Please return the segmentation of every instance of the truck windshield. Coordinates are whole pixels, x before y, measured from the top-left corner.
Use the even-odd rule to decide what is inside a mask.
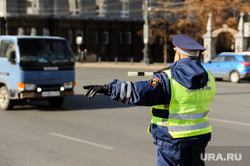
[[[31,63],[35,65],[44,64],[48,64],[48,63],[52,64],[57,63],[74,62],[73,56],[71,51],[66,41],[65,40],[55,39],[19,39],[18,42],[20,53],[20,59],[22,64],[24,64]]]

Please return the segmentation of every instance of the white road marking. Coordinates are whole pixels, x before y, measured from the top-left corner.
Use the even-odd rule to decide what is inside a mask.
[[[235,124],[239,125],[250,126],[250,124],[248,123],[239,122],[226,120],[219,119],[209,118],[209,120],[214,121],[222,122],[227,123]]]
[[[63,138],[74,141],[90,145],[101,148],[109,150],[114,150],[115,148],[99,144],[87,141],[81,139],[75,138],[68,136],[52,132],[50,134],[54,136],[60,137]]]
[[[216,86],[216,91],[221,90],[221,91],[225,91],[227,89],[223,88],[217,88]]]

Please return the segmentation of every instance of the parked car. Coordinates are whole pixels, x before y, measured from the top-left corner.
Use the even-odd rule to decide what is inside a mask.
[[[231,82],[236,83],[240,82],[240,80],[245,79],[250,79],[250,52],[238,53],[228,53],[224,52],[226,53],[221,53],[216,56],[218,57],[216,57],[207,63],[202,63],[202,64],[206,70],[210,71],[216,79],[229,79]]]

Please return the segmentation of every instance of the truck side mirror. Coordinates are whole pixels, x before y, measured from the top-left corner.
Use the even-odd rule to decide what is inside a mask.
[[[8,56],[8,60],[12,63],[15,63],[16,61],[16,56],[15,51],[11,51]]]

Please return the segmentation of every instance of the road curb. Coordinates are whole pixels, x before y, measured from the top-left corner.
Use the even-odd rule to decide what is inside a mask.
[[[157,63],[146,65],[148,64],[140,63],[133,63],[133,64],[126,62],[117,63],[107,62],[97,63],[93,62],[83,63],[76,62],[75,65],[77,67],[87,67],[110,68],[132,68],[149,69],[160,69],[170,65],[170,64],[165,65],[162,63]]]

